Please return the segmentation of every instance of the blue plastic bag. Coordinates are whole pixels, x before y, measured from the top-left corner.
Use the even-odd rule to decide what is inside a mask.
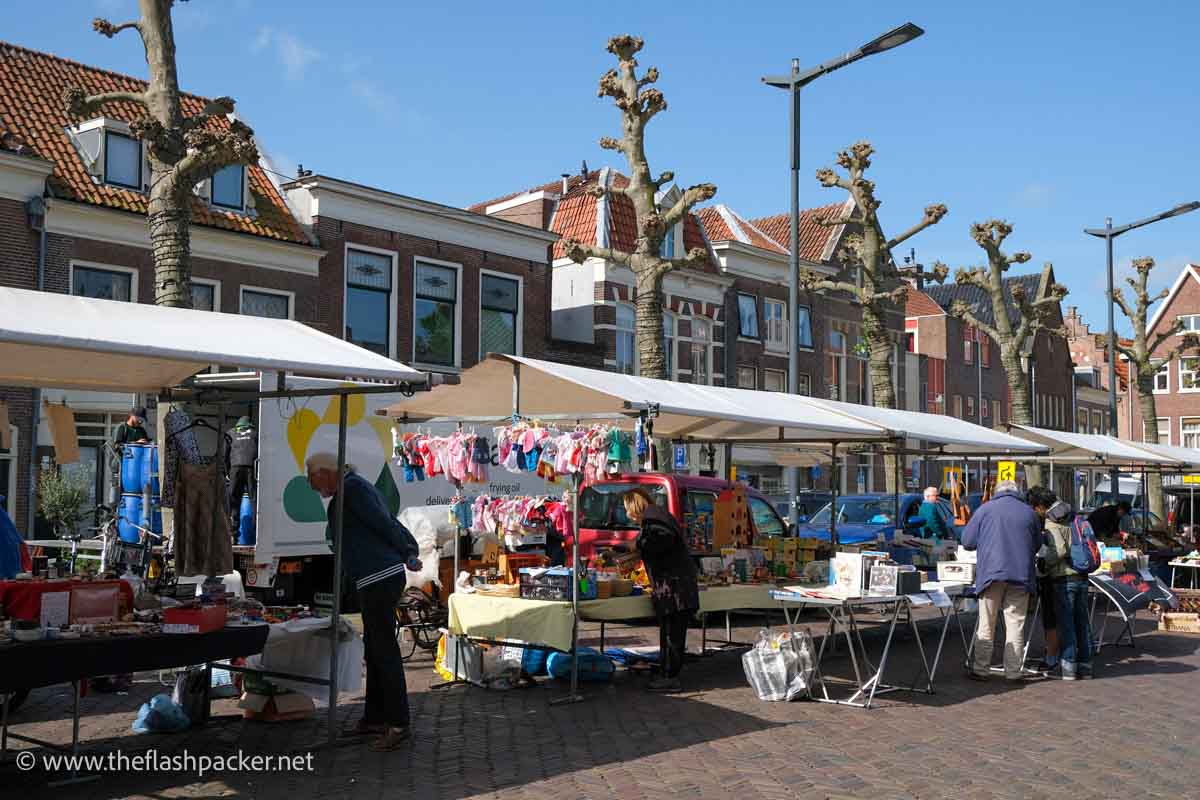
[[[578,652],[579,681],[605,681],[610,679],[615,669],[611,660],[593,648],[581,647]],[[547,671],[553,678],[570,678],[572,657],[570,653],[560,652],[554,652],[549,655],[547,662]]]
[[[132,730],[136,733],[154,733],[182,731],[190,726],[190,721],[183,709],[166,694],[158,694],[142,705],[132,725]]]

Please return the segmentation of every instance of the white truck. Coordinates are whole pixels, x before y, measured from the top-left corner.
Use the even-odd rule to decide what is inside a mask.
[[[235,548],[235,564],[248,591],[268,603],[310,603],[331,590],[333,559],[326,541],[325,503],[307,484],[305,462],[309,455],[319,452],[337,453],[339,400],[329,397],[259,400],[256,422],[258,430],[257,496],[255,500],[256,545]],[[347,462],[378,487],[391,504],[393,512],[413,506],[449,505],[456,490],[444,476],[427,477],[424,481],[406,481],[403,468],[393,457],[393,421],[376,413],[401,399],[399,394],[361,394],[348,397]],[[562,486],[549,484],[531,473],[512,474],[497,466],[496,450],[490,424],[474,426],[479,434],[492,440],[492,463],[487,484],[468,484],[463,487],[463,496],[561,494]],[[446,436],[458,427],[453,423],[410,425],[402,430]],[[289,378],[286,386],[297,389],[333,387],[339,382],[317,379]],[[263,392],[276,389],[275,373],[253,376]]]

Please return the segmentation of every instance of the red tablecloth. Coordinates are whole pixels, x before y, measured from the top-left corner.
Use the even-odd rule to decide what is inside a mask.
[[[38,620],[40,616],[42,594],[49,592],[69,591],[72,583],[83,583],[76,579],[48,580],[0,581],[0,603],[4,606],[5,614],[11,619],[29,619]],[[87,584],[99,586],[118,584],[120,593],[120,606],[123,611],[132,610],[133,600],[132,588],[124,581],[116,580],[92,581]]]

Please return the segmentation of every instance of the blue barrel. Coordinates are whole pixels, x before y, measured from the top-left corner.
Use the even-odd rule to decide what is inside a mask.
[[[162,522],[161,507],[157,501],[152,501],[149,516],[145,512],[142,494],[127,493],[122,495],[120,507],[118,513],[118,530],[120,538],[125,542],[136,543],[140,540],[140,532],[138,526],[146,528],[155,533],[162,533]]]
[[[141,474],[142,486],[137,487],[139,492],[148,481],[151,485],[151,494],[155,497],[160,496],[160,488],[158,462],[158,449],[156,444],[139,445],[142,455],[142,463]]]
[[[238,544],[245,546],[254,546],[256,542],[255,514],[252,500],[248,494],[244,494],[241,500],[239,514]]]
[[[122,492],[127,493],[141,493],[147,482],[151,484],[151,495],[158,496],[160,492],[157,445],[152,444],[127,444],[123,446],[121,472]]]

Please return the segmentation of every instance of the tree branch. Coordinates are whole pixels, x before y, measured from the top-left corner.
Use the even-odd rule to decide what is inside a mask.
[[[215,132],[207,129],[194,129],[184,134],[184,141],[188,151],[186,156],[179,160],[172,169],[173,174],[180,184],[190,187],[209,177],[222,168],[231,164],[253,164],[259,159],[259,153],[250,128],[237,120],[233,120],[228,131]]]
[[[950,314],[972,326],[977,330],[982,332],[997,342],[1001,341],[998,333],[995,328],[979,320],[970,310],[966,303],[959,301],[951,305]]]
[[[100,18],[94,18],[92,24],[94,30],[110,39],[122,31],[128,29],[134,29],[138,31],[140,36],[142,33],[142,29],[139,21],[133,21],[115,25],[106,19]]]
[[[1112,300],[1120,309],[1127,318],[1132,321],[1136,321],[1136,314],[1131,310],[1124,297],[1122,290],[1114,287],[1112,294]],[[1135,292],[1137,288],[1135,285]]]
[[[105,104],[115,102],[129,102],[137,104],[145,110],[147,101],[144,93],[120,91],[107,92],[89,96],[79,87],[70,87],[64,92],[63,99],[69,115],[75,119],[81,119],[95,115]]]
[[[1153,343],[1147,343],[1147,352],[1152,355],[1164,344],[1182,331],[1182,324],[1177,320],[1177,321],[1164,331],[1160,331],[1156,336]]]
[[[692,186],[685,190],[680,198],[662,217],[662,224],[665,230],[669,231],[677,223],[683,219],[692,207],[715,196],[717,188],[714,184],[705,183]]]
[[[936,204],[925,207],[923,219],[906,231],[887,241],[885,248],[889,251],[926,228],[938,223],[948,212],[945,204]]]
[[[632,258],[631,254],[616,249],[584,244],[570,238],[564,243],[564,247],[566,256],[577,263],[583,264],[588,258],[594,258],[629,265]]]

